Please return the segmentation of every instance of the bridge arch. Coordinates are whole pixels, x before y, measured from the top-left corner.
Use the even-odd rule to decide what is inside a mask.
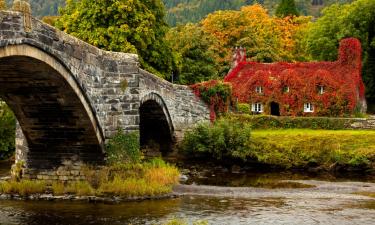
[[[99,163],[103,162],[104,144],[104,137],[94,112],[84,92],[73,76],[60,61],[38,48],[26,44],[10,45],[0,48],[0,97],[6,101],[17,117],[28,145],[27,167],[35,167],[41,169],[50,169],[60,165],[65,160],[73,158],[84,162]]]
[[[142,97],[140,103],[140,107],[139,111],[140,117],[140,142],[142,147],[158,147],[161,152],[165,153],[171,150],[172,145],[174,141],[174,128],[168,108],[165,102],[161,96],[157,93],[151,92]]]

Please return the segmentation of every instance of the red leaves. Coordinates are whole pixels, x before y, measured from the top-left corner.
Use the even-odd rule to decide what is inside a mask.
[[[239,102],[246,102],[250,103],[261,102],[265,105],[266,114],[269,110],[268,107],[271,102],[276,102],[280,104],[280,111],[281,115],[305,115],[303,108],[303,103],[313,103],[315,107],[314,115],[319,115],[324,116],[329,115],[336,116],[346,114],[351,114],[357,105],[364,97],[364,86],[361,76],[361,49],[360,42],[354,38],[349,38],[341,40],[339,54],[339,59],[334,62],[323,62],[289,63],[281,62],[268,64],[252,62],[241,62],[225,77],[225,81],[231,83],[233,87],[233,95],[238,98]],[[255,90],[257,86],[263,87],[263,93],[257,93]],[[320,87],[324,89],[323,93],[318,92]]]
[[[222,82],[217,80],[212,80],[210,81],[204,82],[196,84],[190,86],[193,90],[196,96],[201,98],[205,102],[209,105],[210,111],[210,120],[213,121],[216,119],[216,113],[223,113],[228,111],[229,107],[232,102],[232,89],[231,84]]]

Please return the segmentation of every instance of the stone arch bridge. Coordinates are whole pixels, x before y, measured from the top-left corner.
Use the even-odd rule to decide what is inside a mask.
[[[102,163],[105,155],[104,144],[120,129],[127,131],[140,131],[141,143],[153,140],[165,147],[182,137],[184,131],[199,122],[209,120],[209,108],[186,86],[174,85],[139,68],[138,55],[103,51],[56,29],[44,23],[19,12],[7,11],[0,11],[0,98],[10,106],[19,121],[16,144],[16,161],[25,161],[25,174],[31,177],[37,174],[43,177],[41,171],[54,170],[59,167],[69,165],[74,167],[82,163]]]

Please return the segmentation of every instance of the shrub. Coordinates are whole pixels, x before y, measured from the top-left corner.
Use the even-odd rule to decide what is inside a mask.
[[[142,155],[140,150],[139,133],[137,132],[124,133],[121,129],[116,134],[108,143],[106,147],[107,153],[107,160],[109,164],[124,163],[136,163],[140,161]]]
[[[210,117],[211,121],[215,120],[217,114],[226,113],[233,102],[232,95],[232,88],[231,84],[216,80],[209,81],[196,84],[190,86],[193,90],[196,95],[201,98],[204,102],[208,104],[210,108]]]
[[[272,128],[281,129],[315,129],[334,130],[351,129],[351,124],[358,120],[351,118],[315,117],[279,117],[263,115],[235,115],[227,116],[227,119],[233,121],[239,121],[242,123],[249,123],[252,129],[274,129]]]
[[[250,105],[246,103],[239,103],[237,107],[237,111],[244,114],[250,114],[251,110],[250,109]]]
[[[241,152],[246,151],[248,142],[250,139],[250,125],[222,118],[218,120],[212,125],[208,124],[201,124],[191,131],[186,133],[184,139],[182,143],[182,150],[187,153],[210,155],[217,159],[221,159],[226,157],[230,157],[238,154]]]

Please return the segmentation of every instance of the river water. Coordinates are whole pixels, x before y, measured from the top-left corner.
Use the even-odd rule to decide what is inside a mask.
[[[313,180],[298,176],[293,180],[303,178],[294,182],[300,182],[315,186],[311,188],[296,188],[288,189],[284,188],[268,189],[252,187],[247,187],[251,182],[243,182],[250,179],[248,174],[240,175],[233,175],[242,181],[233,178],[229,183],[237,187],[225,187],[228,182],[219,182],[220,186],[190,185],[180,185],[174,191],[185,196],[173,199],[123,203],[119,204],[89,203],[78,202],[20,201],[0,201],[0,224],[35,224],[40,225],[63,224],[109,224],[113,225],[120,224],[159,224],[173,218],[183,218],[191,223],[198,220],[204,220],[214,225],[219,224],[270,224],[274,225],[281,224],[362,224],[375,224],[375,199],[364,196],[352,194],[354,192],[375,192],[375,183],[371,180],[356,182],[347,180],[334,182]],[[8,174],[9,165],[2,164],[0,168],[0,177]],[[278,179],[284,178],[289,179],[293,177],[282,174]],[[216,180],[225,179],[219,175]],[[213,185],[205,177],[207,184]],[[268,177],[274,177],[274,173]]]

